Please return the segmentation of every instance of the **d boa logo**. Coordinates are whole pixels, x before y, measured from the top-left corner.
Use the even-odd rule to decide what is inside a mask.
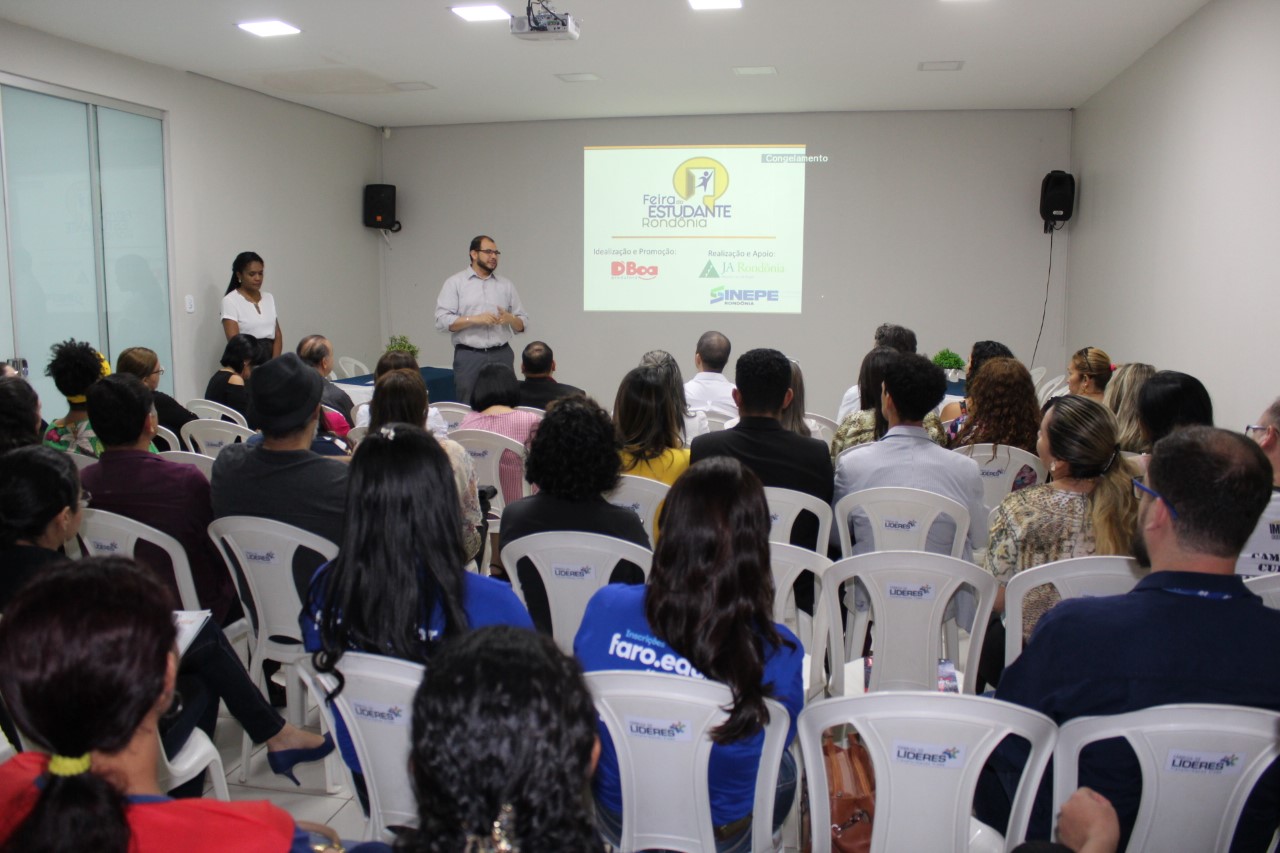
[[[609,269],[613,278],[637,278],[643,280],[652,280],[658,276],[659,269],[657,265],[646,266],[637,264],[631,261],[624,262],[620,261],[612,261]]]

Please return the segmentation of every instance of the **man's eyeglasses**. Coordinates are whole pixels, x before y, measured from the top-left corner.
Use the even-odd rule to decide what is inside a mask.
[[[1255,440],[1260,440],[1272,426],[1266,425],[1251,424],[1244,427],[1244,434],[1248,437],[1255,438]],[[1261,433],[1261,435],[1255,435],[1255,433]]]
[[[1136,500],[1140,501],[1142,497],[1143,493],[1150,495],[1153,499],[1163,501],[1168,508],[1170,513],[1174,519],[1178,519],[1178,514],[1175,508],[1170,501],[1160,494],[1143,483],[1143,477],[1132,477],[1131,481],[1133,488],[1133,493]]]
[[[501,251],[494,249],[482,249],[476,251],[480,254],[490,255],[495,257],[501,255]]]

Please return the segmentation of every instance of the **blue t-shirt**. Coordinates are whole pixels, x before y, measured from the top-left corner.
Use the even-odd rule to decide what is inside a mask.
[[[528,612],[507,583],[466,571],[463,586],[463,607],[469,630],[494,625],[507,625],[535,630]],[[317,569],[312,581],[312,596],[299,619],[305,651],[317,652],[321,647],[318,617],[324,605],[329,562]],[[362,772],[352,742],[343,719],[335,713],[336,736],[343,759],[354,772]],[[425,639],[433,639],[441,634],[445,627],[444,610],[437,603],[424,626],[420,626],[420,635]]]
[[[654,634],[644,614],[645,587],[613,584],[601,588],[589,601],[573,648],[585,671],[622,670],[654,671],[704,679],[691,663]],[[754,805],[754,786],[764,739],[763,731],[735,743],[713,745],[708,772],[713,825],[723,826],[750,814]],[[788,708],[790,719],[787,743],[795,736],[795,720],[803,705],[803,648],[797,638],[784,625],[776,625],[777,632],[792,645],[765,646],[764,681],[769,694]],[[593,780],[599,801],[616,814],[622,811],[617,755],[608,732],[602,722],[598,724],[602,752]]]

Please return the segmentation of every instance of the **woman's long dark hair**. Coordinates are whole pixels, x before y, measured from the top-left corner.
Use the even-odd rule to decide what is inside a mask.
[[[877,440],[888,431],[888,424],[881,406],[882,398],[881,393],[885,369],[889,363],[899,353],[894,348],[879,346],[869,351],[862,361],[858,379],[862,410],[874,410],[875,429],[874,434]]]
[[[765,644],[776,647],[784,642],[772,620],[774,592],[769,549],[770,513],[759,478],[733,457],[711,457],[690,467],[669,491],[660,516],[661,531],[645,598],[645,613],[652,630],[707,677],[730,686],[735,701],[728,720],[711,733],[717,743],[733,742],[758,732],[769,717],[764,702],[773,686],[764,684]]]
[[[599,852],[603,847],[595,833],[586,793],[596,732],[594,707],[577,661],[563,654],[549,637],[508,626],[492,626],[447,641],[433,657],[414,702],[410,771],[419,808],[419,826],[400,837],[396,849],[416,853],[456,853],[468,848],[468,839],[489,839],[505,804],[511,808],[505,834],[516,850],[531,851]]]
[[[19,540],[35,541],[65,508],[76,508],[81,489],[77,469],[69,454],[43,445],[29,445],[12,450],[0,456],[0,548],[10,548]]]
[[[0,690],[19,728],[51,754],[75,758],[92,752],[115,753],[125,748],[164,693],[167,661],[176,641],[169,590],[129,559],[115,557],[86,559],[47,569],[25,586],[8,606],[0,626]],[[124,794],[93,770],[70,776],[45,775],[34,807],[4,843],[3,852],[91,850],[124,853],[131,847]]]
[[[228,295],[239,287],[239,282],[238,277],[250,263],[255,262],[265,265],[265,263],[260,255],[252,251],[245,251],[237,255],[232,264],[232,272],[229,284],[224,295]]]
[[[620,384],[615,400],[613,419],[621,448],[632,457],[629,470],[641,462],[659,458],[670,449],[683,447],[683,418],[660,370],[653,366],[640,366],[629,371]]]
[[[0,377],[0,453],[16,448],[39,443],[39,402],[37,394],[28,382],[20,376]]]
[[[369,432],[375,432],[384,426],[393,423],[411,423],[417,425],[423,424],[427,415],[428,397],[426,386],[419,371],[408,369],[394,369],[380,376],[376,381],[369,409],[370,417]]]
[[[651,350],[642,356],[640,366],[649,366],[657,368],[678,413],[682,441],[685,437],[685,418],[692,416],[684,389],[684,383],[678,363],[669,352],[662,350]]]
[[[460,634],[468,628],[463,603],[465,557],[461,533],[460,505],[448,456],[438,442],[419,425],[391,424],[370,433],[360,442],[350,464],[344,533],[338,555],[311,591],[311,599],[324,602],[318,618],[322,648],[313,655],[317,670],[333,673],[344,652],[358,650],[424,663],[431,654],[432,638],[426,636],[428,622],[437,605],[444,611],[444,637]]]

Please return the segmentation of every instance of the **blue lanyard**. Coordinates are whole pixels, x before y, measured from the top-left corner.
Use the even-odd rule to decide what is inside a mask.
[[[1166,587],[1162,589],[1169,593],[1198,598],[1212,600],[1228,600],[1238,597],[1234,593],[1205,590],[1188,589],[1171,587]]]

